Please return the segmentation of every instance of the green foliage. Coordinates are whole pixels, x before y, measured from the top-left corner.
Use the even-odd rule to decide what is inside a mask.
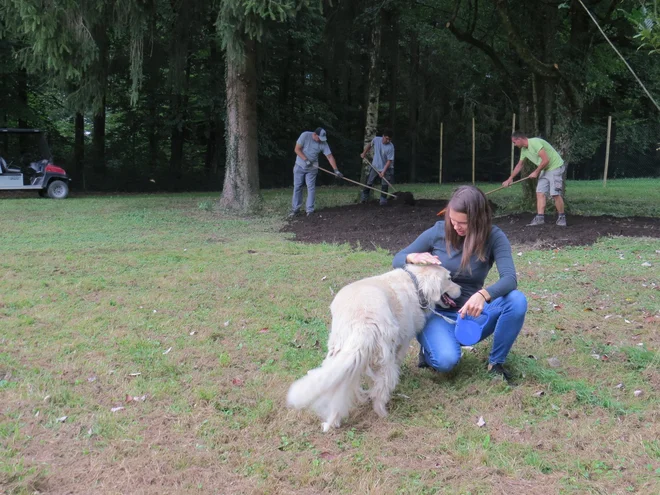
[[[628,19],[636,29],[637,33],[633,36],[640,41],[639,49],[642,49],[650,54],[656,54],[660,53],[660,17],[658,9],[657,0],[651,1],[641,1],[639,7],[633,9],[630,13],[626,13]]]
[[[315,0],[221,0],[217,23],[223,47],[231,59],[242,58],[244,50],[243,39],[248,39],[260,41],[264,34],[264,24],[269,21],[282,23],[295,16],[301,8],[316,5],[320,8],[322,2]]]

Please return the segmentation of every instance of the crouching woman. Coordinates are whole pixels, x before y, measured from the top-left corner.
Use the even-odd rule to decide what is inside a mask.
[[[509,383],[512,379],[511,374],[503,365],[523,325],[527,309],[526,297],[517,288],[516,272],[511,252],[510,242],[502,230],[492,224],[492,211],[484,193],[476,187],[462,186],[457,189],[450,199],[443,221],[438,221],[435,226],[422,233],[413,243],[395,255],[393,262],[394,268],[400,268],[407,264],[440,264],[451,272],[452,280],[462,288],[462,295],[445,308],[437,307],[430,315],[423,330],[417,337],[420,344],[420,368],[429,366],[438,371],[447,372],[454,368],[461,358],[461,348],[455,332],[457,318],[469,316],[476,318],[482,316],[480,340],[484,340],[492,334],[493,340],[488,362],[488,373],[501,376]],[[494,263],[497,267],[500,279],[484,289],[484,282]]]

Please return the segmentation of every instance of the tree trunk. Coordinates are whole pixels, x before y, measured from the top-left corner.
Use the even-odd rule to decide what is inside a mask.
[[[554,96],[555,82],[552,80],[544,79],[544,130],[546,139],[551,139],[552,135],[552,115],[554,104]]]
[[[102,96],[99,108],[97,108],[93,118],[93,125],[92,144],[94,160],[93,163],[93,168],[95,172],[103,174],[106,170],[105,157],[105,136],[106,114],[106,100],[105,95]]]
[[[172,95],[172,105],[174,120],[171,132],[170,155],[170,170],[177,180],[170,184],[176,189],[176,182],[182,177],[185,137],[185,131],[187,123],[188,92],[190,76],[191,64],[190,57],[185,53],[186,63],[183,76],[183,85],[180,89],[178,85],[174,88],[175,94]]]
[[[418,133],[417,127],[418,121],[418,78],[420,59],[420,51],[418,36],[414,31],[411,35],[411,54],[410,77],[409,106],[409,122],[408,126],[410,134],[410,145],[411,149],[409,182],[416,182],[416,175],[417,161],[416,161]]]
[[[529,99],[529,89],[522,87],[520,93],[520,105],[519,114],[520,120],[519,129],[531,138],[534,124],[533,113]],[[523,196],[522,201],[525,209],[536,211],[536,179],[530,179],[520,183],[522,184]],[[528,160],[525,160],[519,178],[527,177],[535,168]]]
[[[382,22],[382,12],[379,10],[374,21],[371,35],[367,92],[367,104],[363,144],[363,148],[372,141],[376,135],[378,126],[379,100],[380,96],[380,53]],[[368,177],[370,170],[369,166],[362,163],[361,182],[365,183]]]
[[[290,79],[293,67],[293,62],[296,57],[294,39],[289,35],[287,41],[286,63],[282,64],[279,79],[279,86],[278,101],[281,106],[284,107],[289,97],[290,89]],[[327,83],[327,74],[326,76],[326,85]]]
[[[532,89],[532,103],[533,127],[532,131],[534,136],[538,136],[540,127],[539,124],[539,105],[537,87],[536,81],[538,77],[534,74],[531,75]]]
[[[223,93],[221,86],[222,81],[222,77],[219,71],[213,71],[210,76],[211,78],[211,89],[214,93],[211,100],[210,114],[208,118],[209,131],[205,162],[205,169],[208,176],[214,183],[218,175],[220,160],[220,152],[224,135],[224,129],[223,122],[221,118],[221,113],[220,103]],[[210,42],[210,52],[209,61],[210,67],[220,67],[224,64],[217,45],[217,40],[214,36]]]
[[[72,176],[77,179],[83,176],[84,172],[84,134],[85,130],[84,115],[77,111],[74,118],[74,168],[72,171]]]
[[[248,213],[256,209],[260,202],[258,156],[257,121],[256,43],[243,35],[244,54],[242,58],[227,56],[226,65],[226,93],[227,97],[226,138],[226,167],[221,206],[243,213]]]
[[[28,123],[24,116],[28,114],[29,107],[28,104],[28,77],[26,69],[19,69],[17,76],[17,99],[21,102],[21,107],[19,111],[18,126],[20,128],[28,128]],[[30,152],[29,147],[29,141],[26,135],[21,134],[19,137],[19,151],[22,157],[25,154]]]
[[[389,127],[393,130],[395,130],[396,124],[396,110],[397,104],[398,82],[400,54],[399,49],[399,32],[398,21],[396,18],[392,20],[393,24],[392,29],[391,49],[390,80],[389,89],[390,93],[389,108],[389,117],[388,121]]]
[[[95,70],[98,81],[98,95],[97,105],[94,111],[93,124],[92,145],[94,158],[93,165],[94,171],[101,174],[105,173],[106,167],[105,147],[106,115],[106,96],[108,73],[108,52],[109,42],[105,24],[96,24],[93,29],[94,39],[98,47],[99,55]]]

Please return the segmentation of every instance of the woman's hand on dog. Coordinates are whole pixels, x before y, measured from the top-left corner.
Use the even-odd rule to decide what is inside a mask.
[[[421,253],[412,253],[408,254],[406,258],[406,262],[412,264],[427,264],[442,265],[438,257],[427,252],[423,252]]]

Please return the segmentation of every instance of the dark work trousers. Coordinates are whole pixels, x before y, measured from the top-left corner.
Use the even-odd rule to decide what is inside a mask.
[[[381,179],[376,171],[372,168],[370,172],[369,176],[367,180],[367,186],[373,187],[375,180],[378,179],[381,183],[381,193],[380,198],[381,202],[387,202],[387,193],[389,188],[385,180]],[[385,179],[391,183],[393,183],[393,167],[389,167],[385,173]],[[371,190],[365,187],[362,192],[362,201],[368,201],[370,193]]]

